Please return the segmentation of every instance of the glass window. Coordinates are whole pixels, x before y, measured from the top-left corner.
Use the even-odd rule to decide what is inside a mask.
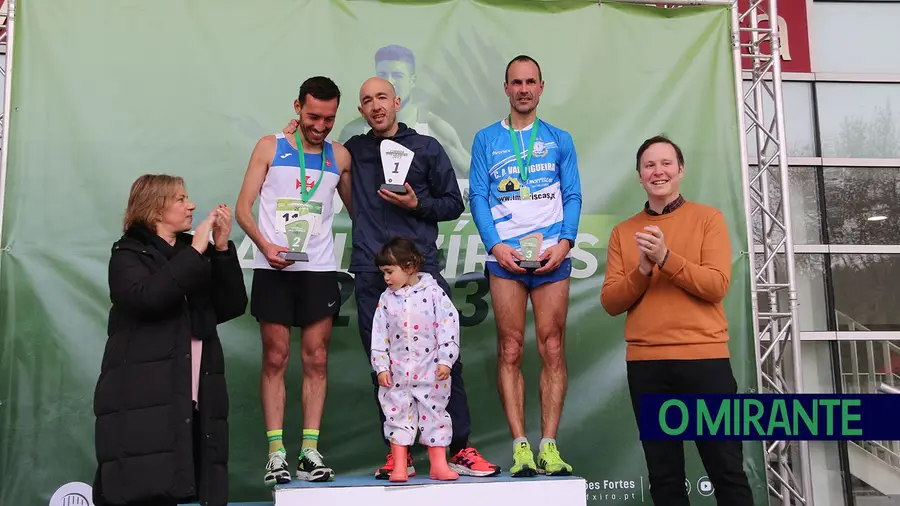
[[[782,84],[787,152],[789,156],[816,156],[815,149],[813,111],[811,87],[810,83],[784,81]],[[774,116],[773,103],[767,94],[763,100],[764,116],[769,124]],[[755,132],[747,137],[748,147],[748,156],[757,157],[757,145]],[[743,90],[745,94],[750,88],[750,81],[743,81]]]
[[[824,255],[818,254],[795,254],[795,271],[797,286],[798,308],[798,319],[797,323],[799,331],[829,331],[828,324],[824,271]],[[788,279],[784,254],[779,254],[775,260],[775,274],[777,283],[787,283]],[[779,312],[789,312],[790,308],[787,289],[777,292],[778,301],[777,305]],[[758,292],[758,306],[761,313],[770,311],[772,304],[765,292]],[[757,267],[763,265],[764,259],[763,255],[756,254]]]
[[[838,331],[900,331],[900,293],[897,289],[897,280],[900,280],[900,254],[831,254],[831,263],[834,298],[837,315]]]
[[[900,3],[842,2],[813,2],[809,16],[812,66],[814,72],[855,73],[900,73],[900,33],[896,25],[900,15]]]
[[[808,167],[788,167],[791,204],[790,217],[795,244],[822,244],[821,223],[821,214],[818,201],[816,173],[814,168]],[[770,175],[768,183],[771,207],[779,206],[781,197],[780,186],[780,179],[774,178]],[[762,215],[758,211],[753,217],[754,240],[757,244],[761,244],[762,238]],[[768,239],[775,242],[780,241],[783,237],[780,227],[773,225],[770,230]],[[752,176],[757,175],[758,166],[751,166],[750,171]]]
[[[825,167],[823,171],[824,183],[824,194],[829,244],[887,245],[900,244],[900,168],[847,168]]]
[[[816,83],[819,118],[823,156],[830,157],[869,158],[900,158],[900,83],[893,84],[877,83]]]
[[[851,341],[838,341],[841,385],[844,393],[858,393],[865,394],[878,393],[881,385],[900,389],[900,341],[887,341],[853,340]],[[900,441],[879,441],[874,445],[872,441],[855,441],[850,443],[849,451],[859,453],[863,450],[868,452],[894,467],[900,467]],[[892,501],[875,487],[853,476],[853,494],[858,497],[857,504],[890,504]],[[881,450],[876,444],[889,449],[893,454]],[[871,502],[862,503],[862,497]],[[878,501],[879,496],[887,501]]]
[[[830,264],[837,328],[829,328],[826,298],[826,288],[824,272],[825,254],[795,254],[796,265],[795,269],[798,301],[798,328],[802,331],[900,331],[900,313],[896,309],[900,304],[900,293],[896,289],[896,280],[900,278],[900,254],[831,254]],[[784,255],[780,254],[775,257],[775,275],[777,283],[788,283]],[[780,312],[788,312],[790,308],[787,290],[778,291],[777,306]],[[758,292],[758,303],[760,312],[769,312],[771,304],[765,292]],[[756,265],[760,267],[763,263],[763,255],[756,254]]]
[[[900,388],[900,342],[893,341],[850,340],[852,341],[838,341],[842,386],[844,393],[877,393],[881,382],[893,388]]]

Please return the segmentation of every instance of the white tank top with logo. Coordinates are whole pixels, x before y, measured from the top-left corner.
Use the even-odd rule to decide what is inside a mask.
[[[276,151],[260,191],[258,228],[263,238],[270,243],[285,247],[289,247],[284,225],[286,204],[297,204],[302,202],[301,184],[305,184],[309,192],[321,177],[321,183],[306,204],[316,216],[305,251],[310,259],[306,262],[296,261],[282,271],[337,271],[332,228],[334,212],[333,202],[340,175],[331,142],[326,140],[323,145],[323,152],[326,157],[325,171],[321,168],[323,154],[304,154],[305,166],[305,181],[301,181],[298,150],[291,145],[282,133],[276,133]],[[261,252],[254,249],[253,269],[273,269]]]

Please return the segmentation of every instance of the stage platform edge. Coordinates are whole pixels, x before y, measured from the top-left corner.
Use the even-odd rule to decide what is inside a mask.
[[[376,480],[371,476],[338,476],[334,481],[327,483],[309,483],[296,480],[289,484],[273,487],[273,506],[306,506],[313,504],[384,506],[396,506],[410,501],[422,504],[464,504],[468,506],[507,504],[552,504],[556,506],[587,506],[586,479],[577,476],[559,477],[538,476],[530,478],[513,478],[507,474],[495,477],[477,478],[462,476],[455,482],[441,482],[430,479],[426,476],[415,476],[405,483],[392,483],[386,480]]]

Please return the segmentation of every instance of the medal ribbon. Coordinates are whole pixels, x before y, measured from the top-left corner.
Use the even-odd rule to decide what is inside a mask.
[[[301,186],[301,197],[304,203],[308,202],[316,191],[322,181],[326,167],[326,155],[325,146],[323,142],[321,157],[322,157],[320,177],[315,182],[312,189],[307,193],[305,157],[302,141],[300,135],[300,129],[298,128],[295,132],[295,138],[298,148]]]
[[[515,132],[512,126],[511,115],[508,115],[508,121],[510,137],[513,145],[517,163],[523,184],[527,182],[529,169],[539,123],[538,122],[538,118],[536,116],[533,124],[525,160],[523,164],[518,140],[515,135]]]

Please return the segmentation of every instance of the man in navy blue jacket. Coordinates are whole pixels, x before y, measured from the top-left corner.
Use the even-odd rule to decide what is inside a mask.
[[[451,161],[441,144],[434,138],[421,134],[396,120],[401,102],[390,82],[374,76],[361,86],[359,111],[371,128],[370,132],[353,136],[343,144],[351,156],[351,201],[352,237],[353,249],[349,271],[354,274],[359,331],[367,359],[370,355],[372,323],[379,298],[386,288],[384,276],[375,264],[375,255],[392,237],[403,236],[412,239],[426,258],[422,271],[431,274],[449,297],[452,293],[450,286],[440,273],[442,267],[436,242],[439,222],[458,219],[464,210],[464,204]],[[485,460],[469,442],[471,426],[469,409],[462,374],[461,356],[451,370],[451,394],[447,410],[452,420],[453,436],[450,446],[450,468],[462,475],[481,477],[500,474],[500,467]],[[390,140],[413,153],[405,181],[406,193],[401,195],[380,188],[385,181],[382,165],[381,143]],[[386,464],[375,473],[376,479],[389,479],[394,463],[389,451]],[[373,370],[372,377],[375,404],[383,425],[385,419],[377,398],[378,386],[377,376]],[[410,477],[416,472],[408,456],[407,470]],[[292,133],[296,125],[293,121],[284,132]],[[386,446],[390,447],[389,441],[383,438]]]

